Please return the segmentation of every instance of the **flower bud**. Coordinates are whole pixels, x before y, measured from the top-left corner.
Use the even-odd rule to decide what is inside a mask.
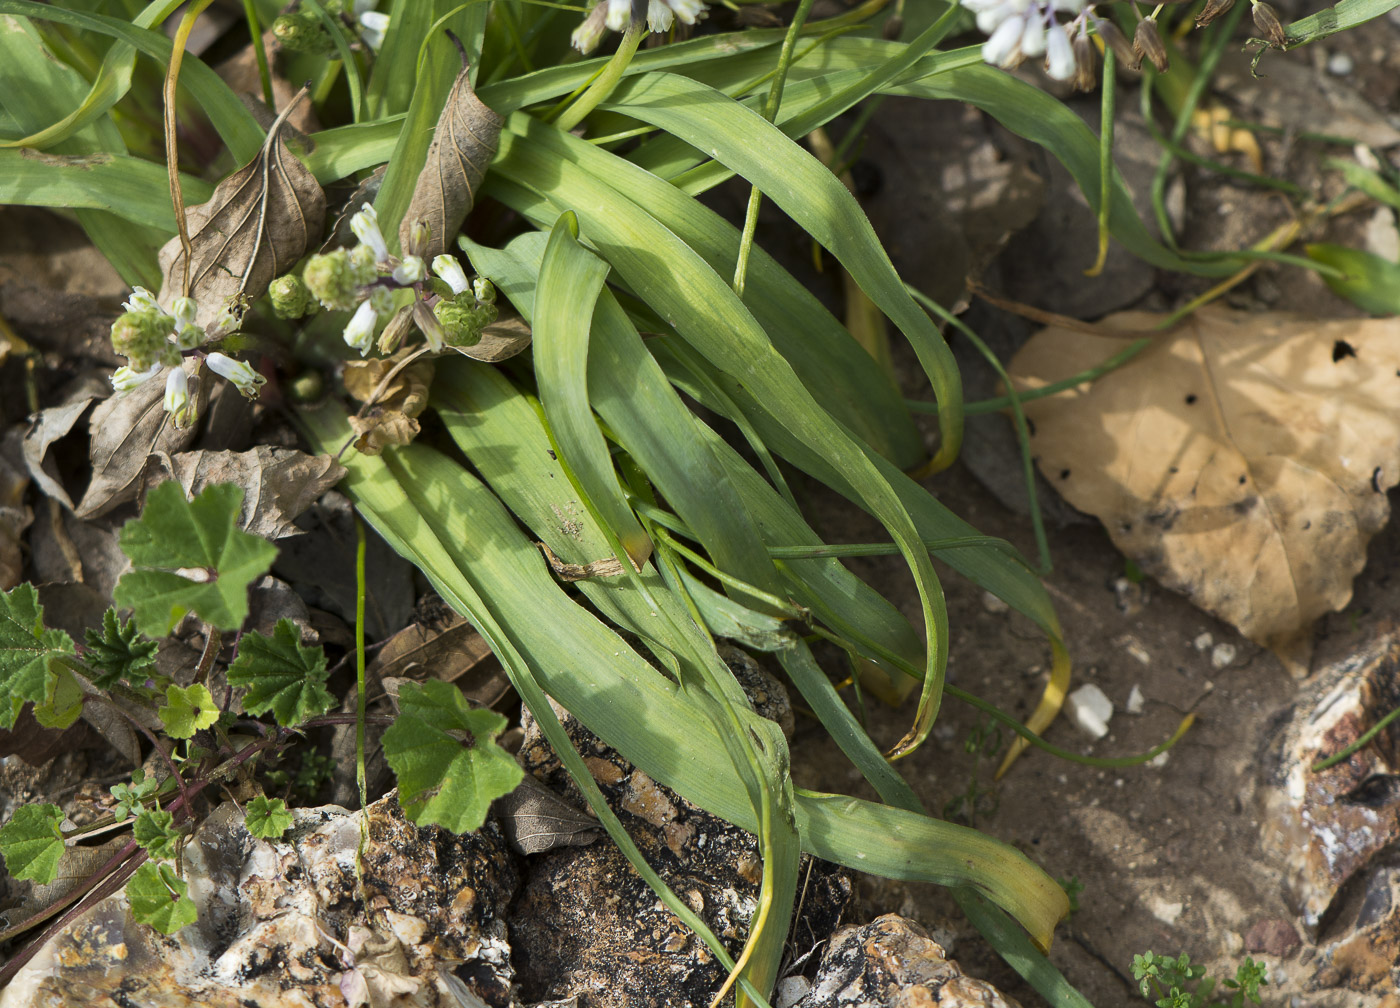
[[[275,19],[272,24],[272,31],[283,47],[292,52],[328,55],[335,50],[334,43],[316,15],[308,11],[285,14]]]
[[[1075,38],[1072,45],[1075,67],[1073,78],[1074,87],[1079,91],[1086,92],[1093,90],[1097,82],[1097,51],[1089,35],[1081,31]]]
[[[572,33],[571,44],[583,55],[589,54],[596,48],[605,32],[605,18],[608,12],[608,5],[605,1],[593,7],[583,21]]]
[[[1194,22],[1196,28],[1205,27],[1225,14],[1233,7],[1235,0],[1208,0]]]
[[[303,280],[309,290],[325,308],[336,310],[350,310],[355,307],[359,286],[356,268],[351,264],[350,255],[345,249],[336,249],[329,253],[314,255],[308,261],[303,273]]]
[[[363,356],[367,354],[372,344],[378,319],[374,305],[371,300],[367,299],[360,304],[352,318],[343,331],[343,337],[347,345],[359,352]]]
[[[467,291],[470,285],[461,264],[455,257],[445,254],[440,254],[433,259],[432,268],[439,278],[448,284],[454,295],[460,295]]]
[[[411,308],[413,321],[424,335],[429,348],[433,352],[439,352],[447,341],[447,334],[442,324],[432,310],[427,309],[425,302],[420,300],[414,302]]]
[[[372,249],[376,262],[383,262],[389,259],[389,250],[378,223],[377,212],[371,204],[364,203],[361,210],[353,215],[350,222],[351,230],[360,241]]]
[[[1134,69],[1139,68],[1144,57],[1148,59],[1159,73],[1166,73],[1170,63],[1155,18],[1146,18],[1140,21],[1135,32],[1133,46],[1134,61],[1132,65]]]
[[[157,363],[141,373],[128,366],[118,367],[111,376],[111,381],[116,395],[121,396],[133,390],[158,373],[162,365]]]
[[[467,303],[443,300],[438,302],[433,309],[433,314],[441,324],[445,342],[452,346],[470,346],[479,342],[482,330],[486,324],[477,306]]]
[[[194,349],[205,341],[205,333],[202,327],[195,324],[197,309],[194,299],[187,297],[181,297],[176,299],[172,306],[176,345],[182,350]]]
[[[213,372],[230,381],[246,398],[256,398],[261,387],[266,382],[266,378],[251,367],[247,362],[234,359],[222,353],[215,352],[208,355],[205,362]]]
[[[422,258],[416,255],[407,255],[394,269],[392,275],[395,282],[403,286],[409,286],[420,282],[427,276],[427,268]]]
[[[182,366],[177,365],[169,369],[163,403],[164,410],[171,415],[172,421],[177,428],[184,428],[192,425],[196,418],[194,403],[189,393],[188,379]]]
[[[154,295],[144,287],[137,286],[132,288],[132,294],[128,301],[123,303],[124,310],[128,312],[138,312],[150,310],[160,311],[159,305]]]
[[[357,246],[349,252],[347,261],[351,270],[351,274],[355,284],[362,287],[374,282],[380,276],[374,252],[370,245],[362,245]]]
[[[158,364],[174,365],[179,361],[179,351],[168,339],[175,324],[174,318],[154,308],[138,311],[130,311],[117,318],[111,329],[111,341],[114,352],[126,358],[134,371],[143,372]]]
[[[1102,38],[1106,45],[1112,48],[1117,59],[1125,66],[1132,66],[1137,58],[1132,46],[1117,25],[1105,19],[1099,19],[1094,21],[1095,32]]]
[[[293,273],[276,279],[269,286],[269,298],[276,316],[281,319],[292,319],[302,317],[314,304],[313,298],[304,282]]]
[[[428,249],[432,234],[430,225],[421,219],[416,219],[409,230],[408,248],[402,250],[408,255],[420,256]]]
[[[1252,0],[1252,17],[1257,28],[1273,46],[1281,49],[1286,48],[1287,41],[1286,34],[1275,9],[1269,4],[1260,0]]]

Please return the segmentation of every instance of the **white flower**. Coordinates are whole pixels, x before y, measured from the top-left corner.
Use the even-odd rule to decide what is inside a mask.
[[[373,50],[378,51],[382,45],[390,22],[390,16],[385,13],[369,10],[358,15],[358,22],[361,28],[360,35],[366,46]]]
[[[344,330],[343,337],[347,345],[356,350],[363,356],[368,353],[373,341],[378,320],[378,316],[372,301],[368,299],[361,303]]]
[[[1046,71],[1051,78],[1061,81],[1067,81],[1073,78],[1076,72],[1077,64],[1068,34],[1062,26],[1055,25],[1047,32],[1047,48]]]
[[[154,295],[148,290],[139,286],[132,288],[132,294],[129,300],[123,303],[124,310],[128,312],[136,312],[154,309],[159,311],[159,305]]]
[[[598,0],[572,35],[572,44],[583,53],[591,52],[598,44],[605,30],[621,31],[627,28],[632,19],[633,0]],[[676,19],[687,25],[695,24],[708,8],[702,0],[647,0],[646,15],[649,31],[662,32],[670,29]]]
[[[607,7],[607,13],[605,19],[605,23],[608,29],[615,31],[621,31],[626,28],[631,18],[632,6],[632,0],[603,0]]]
[[[427,276],[427,268],[422,258],[415,255],[407,255],[393,271],[392,277],[399,285],[408,286],[420,282]]]
[[[1007,66],[1016,62],[1019,52],[1019,44],[1025,31],[1023,18],[1013,15],[1000,23],[982,48],[982,55],[985,62],[1000,66]]]
[[[361,210],[353,215],[351,221],[351,228],[356,237],[373,251],[377,262],[385,262],[389,257],[388,246],[380,230],[377,213],[371,204],[364,203]]]
[[[1073,52],[1072,37],[1087,31],[1088,5],[1084,0],[960,0],[962,6],[975,13],[978,28],[989,36],[982,48],[982,56],[987,63],[1008,68],[1016,66],[1025,58],[1043,57],[1047,74],[1056,80],[1070,80],[1075,76],[1077,65]]]
[[[213,372],[230,381],[245,396],[251,398],[256,397],[261,386],[266,383],[266,378],[253,369],[247,362],[234,359],[222,353],[216,352],[208,354],[205,362]]]
[[[440,254],[432,260],[432,269],[453,291],[454,295],[459,295],[465,292],[470,286],[462,266],[455,257],[445,254]]]
[[[150,368],[143,372],[136,371],[128,366],[122,366],[116,369],[110,378],[116,395],[121,396],[133,390],[158,373],[163,366],[159,363],[154,363]]]
[[[194,299],[187,297],[181,297],[176,299],[172,306],[172,314],[175,321],[174,334],[174,342],[183,350],[193,349],[203,343],[206,335],[202,327],[198,326],[195,321],[197,309]]]
[[[188,379],[182,366],[171,367],[168,375],[163,403],[164,410],[170,414],[176,427],[187,427],[195,420],[194,407],[189,395]]]

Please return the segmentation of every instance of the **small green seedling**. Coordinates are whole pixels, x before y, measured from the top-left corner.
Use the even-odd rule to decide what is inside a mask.
[[[1247,957],[1237,970],[1234,978],[1221,981],[1206,974],[1206,966],[1190,964],[1189,955],[1184,953],[1179,957],[1159,956],[1149,951],[1141,955],[1135,955],[1132,968],[1134,976],[1139,982],[1142,995],[1159,1008],[1242,1008],[1248,1002],[1260,1004],[1259,988],[1267,983],[1267,967]],[[1217,984],[1227,990],[1213,998]]]

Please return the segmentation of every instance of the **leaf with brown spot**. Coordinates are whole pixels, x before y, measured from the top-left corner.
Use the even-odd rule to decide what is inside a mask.
[[[198,302],[197,324],[208,327],[224,310],[226,304],[243,296],[250,300],[260,297],[274,278],[288,271],[320,237],[325,217],[325,195],[315,177],[284,143],[281,133],[294,100],[275,121],[258,156],[217,185],[210,201],[187,210],[192,252],[189,271],[189,295]],[[185,270],[185,255],[178,235],[159,251],[163,280],[159,300],[167,305],[182,293]]]
[[[1090,384],[1024,404],[1033,426],[1032,450],[1044,475],[1076,507],[1100,517],[1117,547],[1149,574],[1276,653],[1294,673],[1306,672],[1314,620],[1349,603],[1352,581],[1365,565],[1367,542],[1388,520],[1387,490],[1400,480],[1400,320],[1313,321],[1285,313],[1242,313],[1213,308],[1200,311],[1121,368]],[[1052,327],[1036,334],[1012,361],[1012,378],[1023,392],[1075,374],[1105,360],[1121,343]],[[1148,330],[1158,319],[1142,313],[1126,313],[1105,321],[1120,329]]]
[[[472,205],[474,196],[497,149],[503,120],[476,97],[464,61],[464,66],[450,89],[422,170],[419,176],[399,230],[400,245],[404,252],[420,255],[426,260],[447,251]],[[420,221],[429,227],[429,237],[425,247],[415,248],[411,239],[414,225]]]

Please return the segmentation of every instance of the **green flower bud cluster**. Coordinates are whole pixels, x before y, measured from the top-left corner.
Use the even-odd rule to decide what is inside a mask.
[[[300,277],[290,274],[273,280],[269,288],[269,296],[275,315],[281,319],[295,319],[315,311],[317,306],[307,286]]]
[[[452,346],[472,346],[479,342],[484,328],[495,321],[499,313],[495,305],[479,301],[474,297],[465,295],[457,298],[440,300],[434,307],[434,314],[443,326],[446,343]]]
[[[346,311],[356,308],[360,288],[373,282],[379,276],[375,267],[373,250],[362,244],[353,251],[341,248],[328,253],[311,256],[303,272],[303,280],[307,289],[327,309]]]
[[[138,372],[148,371],[153,365],[174,365],[180,361],[180,351],[168,338],[175,329],[176,319],[155,307],[141,307],[122,314],[111,327],[111,341],[115,354],[126,357],[132,370]]]
[[[335,50],[334,42],[318,16],[310,11],[298,11],[278,16],[273,22],[272,31],[284,48],[290,51],[324,56],[332,54]]]

